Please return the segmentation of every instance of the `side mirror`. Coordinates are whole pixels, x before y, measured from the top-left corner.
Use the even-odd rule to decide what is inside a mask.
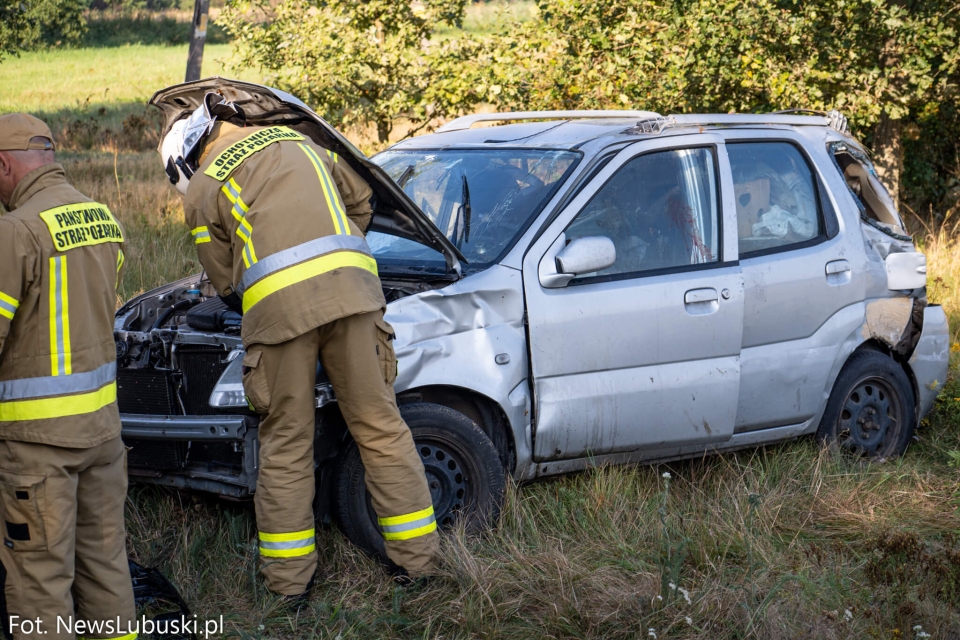
[[[616,249],[612,240],[604,236],[590,236],[575,239],[556,253],[554,260],[555,273],[541,273],[541,282],[545,287],[552,288],[563,287],[576,276],[601,271],[608,268],[616,262]]]
[[[562,250],[556,257],[557,268],[560,273],[576,275],[580,275],[600,271],[610,267],[616,262],[616,251],[614,243],[610,238],[603,236],[590,236],[575,239]]]

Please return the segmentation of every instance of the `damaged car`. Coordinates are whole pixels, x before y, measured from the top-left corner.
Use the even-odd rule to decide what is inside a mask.
[[[369,159],[303,103],[288,93],[248,83],[214,78],[171,87],[150,99],[163,113],[165,130],[196,108],[207,91],[217,91],[242,108],[250,125],[288,125],[348,161],[375,189],[376,207],[368,235],[388,304],[386,317],[396,330],[397,399],[422,456],[439,523],[446,528],[462,517],[471,529],[483,528],[497,514],[507,476],[522,481],[608,463],[659,462],[813,436],[848,455],[879,460],[903,454],[946,378],[949,352],[947,316],[926,298],[926,266],[862,146],[848,133],[845,119],[835,112],[664,116],[646,111],[543,112],[471,115],[452,121],[434,133],[406,140]],[[202,273],[143,294],[127,302],[116,314],[119,401],[131,479],[246,501],[256,490],[259,418],[248,409],[241,382],[240,316],[226,308]],[[336,522],[351,541],[375,555],[383,545],[364,483],[364,470],[321,366],[316,385],[316,514],[319,522]]]

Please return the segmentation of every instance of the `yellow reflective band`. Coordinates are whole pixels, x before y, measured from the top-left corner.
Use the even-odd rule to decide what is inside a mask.
[[[435,531],[437,527],[433,505],[412,513],[378,519],[382,534],[385,540],[406,540],[425,535]]]
[[[80,636],[78,640],[138,640],[138,633],[132,633],[121,636],[114,637],[108,638],[94,638],[86,636]]]
[[[68,283],[67,276],[67,255],[54,256],[49,259],[49,276],[50,280],[49,303],[49,319],[51,370],[53,376],[68,375],[72,374],[72,363],[70,339]]]
[[[91,202],[66,205],[41,212],[39,216],[47,226],[57,251],[66,251],[74,248],[110,242],[122,243],[124,239],[121,227],[107,207],[99,203]]]
[[[259,540],[265,542],[286,542],[300,540],[306,538],[315,536],[315,528],[287,533],[272,533],[258,532]]]
[[[258,281],[245,290],[243,297],[243,311],[247,312],[260,301],[271,294],[287,287],[339,268],[354,267],[366,270],[378,276],[377,265],[375,259],[368,255],[352,251],[341,251],[320,256],[269,275]]]
[[[436,520],[424,526],[399,532],[383,532],[383,536],[385,540],[406,540],[429,534],[437,530]]]
[[[93,392],[40,399],[12,401],[0,403],[0,421],[4,422],[38,420],[66,417],[90,413],[100,410],[116,401],[116,382],[112,382],[100,389]]]
[[[115,288],[119,288],[119,279],[120,271],[123,265],[124,261],[124,254],[121,248],[118,252],[117,267],[117,276],[115,284]]]
[[[387,526],[404,524],[416,521],[434,515],[434,507],[432,505],[420,511],[402,515],[383,518],[378,518],[378,523],[382,526]]]
[[[274,143],[289,140],[298,141],[306,138],[285,126],[268,127],[268,128],[258,131],[235,143],[215,157],[204,173],[218,181],[222,182],[250,156]]]
[[[328,157],[332,158],[333,162],[336,163],[338,162],[338,155],[334,152],[333,152],[328,149],[326,149],[326,154],[327,152]]]
[[[196,244],[206,243],[212,241],[209,232],[208,227],[204,226],[200,226],[191,230],[191,234],[193,237]]]
[[[20,302],[14,298],[0,291],[0,316],[2,316],[12,320],[18,307],[20,306]]]
[[[259,551],[262,556],[267,557],[286,558],[307,555],[315,551],[316,547],[315,543],[313,543],[308,546],[289,549],[267,549],[260,547]]]
[[[254,249],[252,238],[246,242],[242,253],[242,257],[246,268],[249,269],[250,267],[258,262]]]
[[[351,235],[350,229],[345,217],[339,198],[339,194],[334,190],[332,180],[322,162],[316,155],[312,148],[302,144],[297,144],[304,152],[314,167],[322,188],[328,208],[330,212],[336,233],[339,234]]]

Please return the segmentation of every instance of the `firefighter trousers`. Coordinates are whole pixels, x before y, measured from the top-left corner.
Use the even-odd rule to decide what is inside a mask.
[[[251,344],[244,358],[243,386],[251,406],[263,416],[259,429],[260,450],[258,483],[254,499],[259,537],[260,563],[267,587],[278,594],[293,595],[305,592],[317,568],[313,506],[315,487],[313,447],[315,425],[315,381],[318,356],[332,384],[347,427],[358,446],[365,469],[366,484],[383,533],[388,557],[414,577],[435,571],[438,543],[432,501],[422,464],[409,429],[399,414],[393,389],[397,366],[391,341],[393,330],[383,319],[383,311],[348,316],[319,327],[284,343],[271,345]]]
[[[14,639],[119,638],[136,638],[134,598],[125,545],[124,506],[127,488],[126,453],[119,435],[101,445],[80,449],[17,441],[0,441],[0,500],[3,517],[3,542],[0,552],[4,582],[0,607],[0,619]],[[87,627],[68,626],[72,619],[73,625],[82,620]],[[5,604],[7,619],[2,619]]]

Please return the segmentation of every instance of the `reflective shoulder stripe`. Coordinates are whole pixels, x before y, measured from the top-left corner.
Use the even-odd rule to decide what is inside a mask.
[[[0,291],[0,315],[11,320],[13,319],[16,311],[20,305],[20,302],[14,298]]]
[[[120,243],[124,241],[122,229],[107,206],[93,201],[66,205],[40,212],[39,216],[47,227],[57,251],[67,251],[74,248],[110,242]]]
[[[263,129],[254,133],[231,145],[215,157],[207,168],[204,173],[218,181],[222,182],[250,156],[276,142],[287,141],[301,141],[306,138],[286,126],[278,126]]]
[[[436,522],[433,505],[427,508],[413,513],[377,519],[385,540],[405,540],[425,535],[437,530]]]
[[[62,397],[22,400],[7,402],[0,402],[0,421],[5,422],[50,419],[74,416],[95,412],[111,404],[116,401],[116,382],[111,382],[100,389],[92,392]]]
[[[209,232],[208,227],[204,226],[200,226],[191,230],[191,234],[193,237],[196,244],[199,244],[212,241],[211,240]]]
[[[68,272],[67,267],[68,263],[66,255],[52,256],[49,260],[49,277],[50,281],[49,302],[49,322],[51,370],[53,376],[64,376],[72,373],[72,362],[70,338]]]
[[[332,159],[334,163],[338,163],[338,156],[336,152],[332,152],[331,150],[327,149],[326,148],[326,152],[328,156]]]
[[[96,390],[116,379],[116,362],[112,361],[101,366],[91,371],[62,376],[48,376],[4,381],[0,383],[0,402],[82,393]]]
[[[244,291],[258,281],[271,274],[309,259],[335,251],[344,250],[356,251],[372,257],[372,254],[364,237],[336,235],[312,240],[278,252],[264,258],[246,270],[237,289],[237,293],[242,296]]]
[[[258,532],[260,554],[266,557],[293,557],[311,554],[315,549],[315,528],[289,533],[272,533]]]
[[[321,185],[325,200],[331,215],[336,234],[351,234],[345,211],[342,204],[339,193],[336,188],[333,180],[322,161],[313,149],[309,145],[297,144],[307,156],[314,167]]]

